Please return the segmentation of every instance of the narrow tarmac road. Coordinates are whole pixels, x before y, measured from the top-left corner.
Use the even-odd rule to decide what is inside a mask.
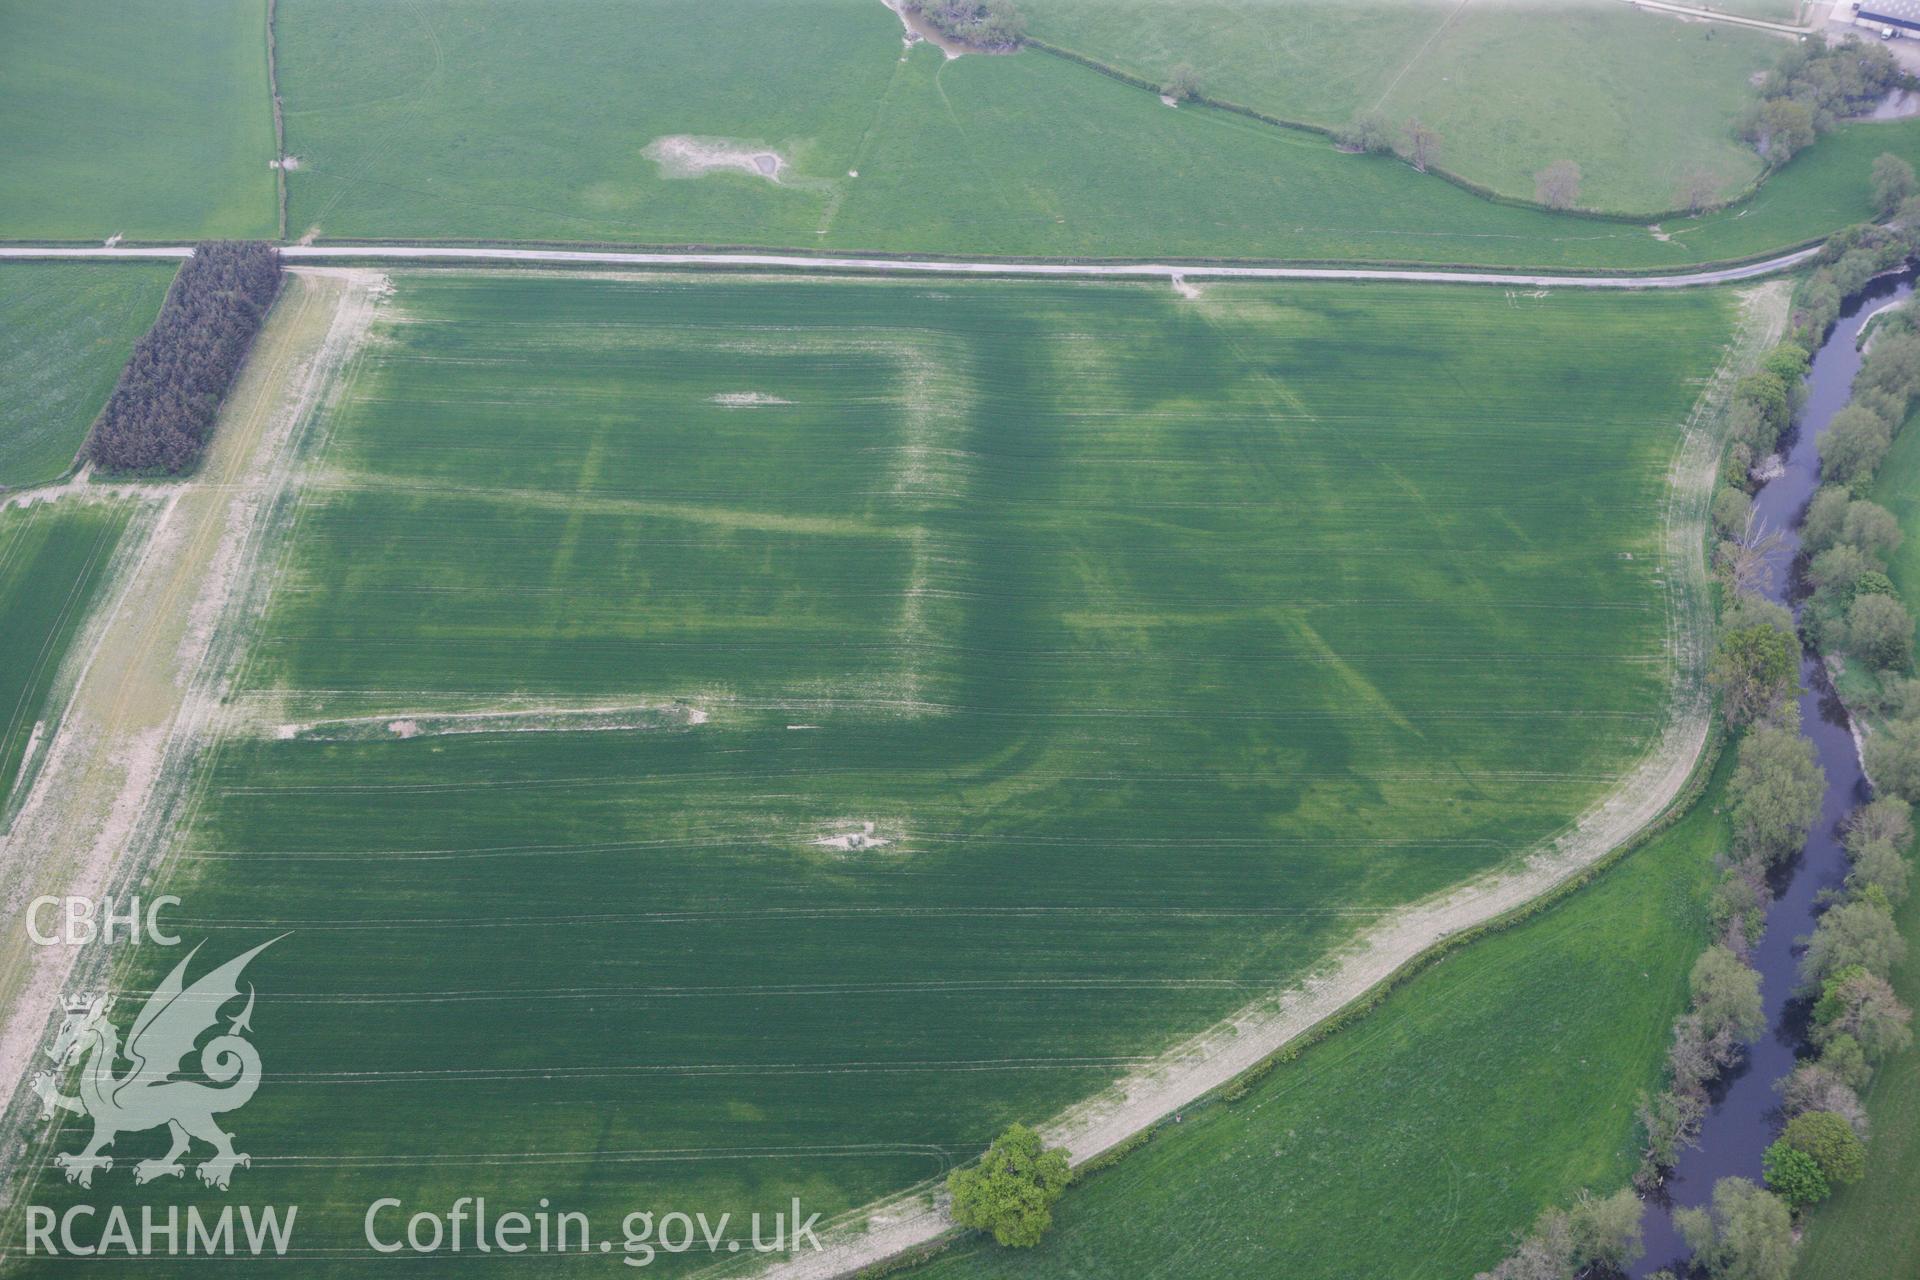
[[[1406,269],[1336,268],[1134,262],[1095,263],[826,257],[793,254],[632,252],[489,247],[383,245],[358,246],[285,246],[280,252],[287,262],[368,261],[426,264],[439,262],[688,269],[713,268],[842,273],[972,275],[999,277],[1254,280],[1332,280],[1500,285],[1537,288],[1666,289],[1716,285],[1753,279],[1797,267],[1818,253],[1818,246],[1739,266],[1668,275],[1563,275]],[[104,260],[185,258],[191,247],[0,246],[0,259]]]

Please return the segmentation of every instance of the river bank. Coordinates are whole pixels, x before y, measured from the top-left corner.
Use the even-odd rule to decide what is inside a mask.
[[[1777,1135],[1780,1107],[1774,1084],[1793,1070],[1805,1030],[1806,1006],[1793,998],[1799,983],[1799,939],[1813,930],[1823,891],[1840,886],[1849,867],[1839,824],[1871,795],[1849,714],[1834,691],[1822,655],[1809,649],[1802,658],[1799,703],[1803,735],[1811,742],[1826,779],[1820,814],[1801,854],[1772,876],[1774,898],[1750,962],[1759,973],[1767,1030],[1715,1089],[1696,1144],[1682,1155],[1656,1198],[1649,1198],[1643,1225],[1647,1252],[1629,1273],[1638,1280],[1666,1267],[1683,1273],[1690,1253],[1673,1223],[1673,1210],[1707,1203],[1719,1178],[1762,1179],[1761,1155]],[[1801,543],[1799,523],[1820,479],[1819,437],[1851,397],[1852,384],[1864,358],[1856,338],[1876,312],[1913,294],[1915,277],[1910,273],[1876,279],[1849,301],[1812,361],[1806,381],[1807,401],[1783,452],[1784,469],[1754,496],[1756,521],[1782,536],[1768,559],[1772,572],[1765,596],[1798,612],[1805,594],[1796,572]]]

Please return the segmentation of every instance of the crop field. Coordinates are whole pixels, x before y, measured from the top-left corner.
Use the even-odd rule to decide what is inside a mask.
[[[1655,269],[1767,253],[1824,236],[1840,225],[1871,216],[1868,169],[1883,149],[1920,159],[1920,121],[1849,127],[1797,158],[1748,205],[1658,229],[1494,204],[1391,158],[1340,154],[1322,137],[1204,108],[1166,109],[1154,95],[1041,52],[948,60],[924,45],[902,57],[897,19],[871,0],[824,0],[805,9],[771,0],[748,17],[681,0],[650,6],[642,23],[610,0],[580,0],[573,23],[555,24],[508,0],[436,0],[407,6],[286,0],[277,22],[289,144],[301,166],[289,175],[289,231],[335,238],[485,239],[724,245],[959,254],[1232,257]],[[648,155],[665,138],[717,157],[780,156],[777,180],[720,162],[697,177]]]
[[[4,833],[22,790],[18,784],[31,770],[57,721],[56,680],[62,659],[102,585],[128,515],[119,505],[69,501],[0,510],[0,616],[7,624],[0,631],[0,833]]]
[[[131,239],[273,235],[276,226],[275,151],[267,72],[265,6],[258,0],[82,0],[59,4],[6,0],[0,4],[0,171],[0,239],[101,240],[119,234]]]
[[[54,480],[69,469],[97,413],[106,400],[133,344],[153,321],[174,272],[172,264],[132,263],[103,268],[9,262],[0,272],[0,399],[0,490]]]
[[[1735,136],[1736,119],[1753,98],[1750,76],[1773,65],[1787,45],[1777,37],[1740,27],[1687,23],[1602,0],[1463,5],[1442,0],[1379,0],[1358,4],[1284,0],[1228,0],[1202,5],[1164,5],[1145,0],[1033,0],[1025,6],[1035,37],[1157,81],[1182,62],[1196,68],[1205,93],[1286,119],[1338,127],[1364,111],[1377,111],[1397,124],[1414,115],[1441,133],[1446,167],[1506,195],[1534,198],[1534,174],[1555,160],[1574,159],[1582,168],[1581,205],[1608,210],[1661,211],[1676,207],[1675,190],[1697,168],[1717,176],[1723,194],[1734,195],[1761,172],[1759,156]]]
[[[1216,288],[1193,300],[1159,287],[615,279],[406,274],[321,428],[219,744],[205,760],[163,875],[185,930],[234,950],[291,930],[248,971],[261,994],[253,1025],[271,1080],[243,1115],[249,1199],[302,1205],[301,1257],[353,1271],[365,1205],[378,1194],[442,1208],[462,1193],[527,1207],[541,1195],[609,1222],[644,1204],[840,1212],[946,1171],[1011,1119],[1041,1120],[1303,970],[1380,913],[1517,857],[1591,805],[1658,734],[1670,682],[1661,529],[1677,432],[1732,329],[1733,300],[1710,291],[1645,297],[1423,288]],[[165,1181],[140,1194],[171,1200],[205,1193]],[[42,1201],[84,1194],[46,1175]]]
[[[1706,941],[1705,895],[1729,831],[1720,810],[1730,752],[1718,778],[1687,817],[1634,852],[1595,884],[1531,921],[1455,953],[1402,988],[1364,1019],[1269,1074],[1242,1102],[1196,1111],[1062,1202],[1053,1234],[1031,1254],[967,1244],[912,1274],[919,1280],[1001,1277],[1179,1276],[1189,1280],[1264,1275],[1333,1280],[1359,1275],[1453,1280],[1493,1266],[1543,1205],[1567,1203],[1582,1187],[1603,1193],[1626,1183],[1637,1160],[1636,1094],[1659,1087],[1669,1021],[1686,1005],[1688,972]]]

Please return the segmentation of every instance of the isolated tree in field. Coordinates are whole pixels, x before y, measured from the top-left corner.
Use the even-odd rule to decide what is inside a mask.
[[[1802,847],[1819,811],[1825,780],[1813,754],[1812,744],[1800,735],[1797,714],[1789,703],[1777,720],[1761,723],[1750,729],[1740,745],[1736,767],[1729,784],[1736,837],[1741,850],[1773,866],[1788,860]]]
[[[1904,200],[1916,193],[1916,177],[1914,167],[1903,159],[1891,153],[1882,153],[1874,162],[1871,174],[1871,183],[1875,205],[1882,217],[1892,216]]]
[[[1183,61],[1173,66],[1161,88],[1163,94],[1178,101],[1196,100],[1200,95],[1201,89],[1198,72],[1191,64]]]
[[[1776,708],[1794,687],[1800,660],[1800,646],[1795,636],[1764,623],[1727,632],[1722,638],[1710,670],[1710,680],[1720,694],[1728,721],[1737,727],[1746,725]]]
[[[1865,1147],[1851,1125],[1841,1116],[1831,1112],[1811,1111],[1791,1118],[1783,1133],[1781,1141],[1813,1158],[1829,1182],[1835,1185],[1848,1185],[1858,1181],[1865,1173]]]
[[[1847,614],[1848,648],[1879,669],[1908,670],[1913,664],[1914,620],[1896,599],[1882,594],[1861,594],[1856,596]]]
[[[1781,1199],[1743,1178],[1725,1178],[1715,1184],[1710,1208],[1677,1209],[1672,1217],[1697,1260],[1714,1280],[1787,1280],[1794,1264],[1796,1249],[1790,1211]]]
[[[1578,165],[1573,161],[1563,159],[1550,164],[1535,175],[1536,199],[1553,209],[1570,209],[1577,200],[1582,176]]]
[[[1920,719],[1908,718],[1890,722],[1868,737],[1864,752],[1867,769],[1879,789],[1912,802],[1920,801]]]
[[[1341,145],[1350,149],[1378,154],[1391,152],[1393,148],[1393,130],[1387,118],[1377,111],[1367,111],[1356,115],[1352,121],[1338,132],[1337,139]]]
[[[1403,138],[1405,156],[1416,170],[1424,173],[1430,165],[1437,162],[1440,151],[1440,136],[1435,130],[1424,124],[1416,117],[1410,117],[1405,126]]]
[[[1028,1247],[1037,1244],[1051,1224],[1051,1208],[1073,1178],[1064,1148],[1045,1149],[1037,1132],[1023,1125],[1014,1124],[998,1137],[976,1167],[957,1170],[948,1178],[954,1220],[965,1226],[988,1230],[1003,1246]]]
[[[1710,1037],[1729,1034],[1736,1040],[1752,1040],[1765,1029],[1765,1018],[1760,994],[1759,975],[1724,946],[1712,946],[1698,959],[1690,975],[1690,990],[1693,1010],[1700,1017],[1704,1032]]]
[[[1681,180],[1676,190],[1677,207],[1691,214],[1699,214],[1715,203],[1720,185],[1713,173],[1703,168],[1696,167],[1688,171]]]

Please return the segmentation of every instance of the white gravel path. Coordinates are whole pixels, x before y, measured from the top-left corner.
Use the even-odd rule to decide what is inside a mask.
[[[1318,280],[1483,284],[1555,288],[1666,289],[1731,283],[1759,278],[1798,266],[1819,251],[1816,247],[1734,267],[1655,276],[1620,274],[1562,275],[1403,269],[1335,268],[1135,262],[1095,263],[829,257],[790,254],[634,252],[487,247],[380,245],[291,245],[279,250],[288,262],[363,261],[427,264],[438,262],[495,262],[534,265],[602,265],[667,268],[755,268],[794,272],[965,275],[1048,278]],[[182,258],[191,254],[190,247],[0,246],[0,259],[71,259]]]

